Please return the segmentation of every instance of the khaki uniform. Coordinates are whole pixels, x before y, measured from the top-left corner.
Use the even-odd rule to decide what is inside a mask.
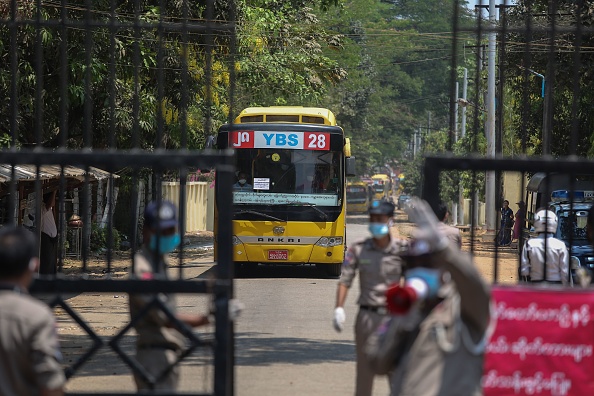
[[[165,369],[175,362],[184,346],[184,336],[174,328],[167,327],[169,320],[163,311],[159,309],[152,309],[133,325],[137,333],[137,352],[136,359],[143,366],[147,372],[156,377],[160,376]],[[160,257],[160,261],[154,265],[155,255],[143,247],[135,256],[134,261],[135,265],[133,276],[138,279],[150,280],[154,278],[167,279],[166,272],[167,264],[164,257]],[[154,390],[176,390],[179,380],[179,367],[174,367],[164,378],[155,385]],[[130,295],[130,312],[132,319],[141,311],[145,304],[149,303],[155,295],[137,295]],[[175,299],[171,296],[160,294],[159,296],[172,313],[175,313]],[[138,389],[150,389],[149,385],[143,381],[141,377],[135,375],[135,379]]]
[[[459,250],[462,246],[462,240],[460,232],[458,228],[448,225],[442,222],[438,222],[438,227],[439,231],[449,239]]]
[[[47,305],[29,295],[25,292],[8,285],[0,285],[0,396],[11,396],[38,395],[41,388],[50,389],[58,389],[62,388],[66,380],[61,364],[61,355],[56,330],[55,318]]]
[[[392,369],[391,380],[391,395],[406,396],[476,396],[482,394],[480,383],[483,369],[484,350],[486,346],[489,311],[490,292],[474,266],[469,255],[461,252],[451,246],[435,257],[451,275],[453,282],[448,282],[440,288],[439,295],[442,299],[440,303],[428,312],[424,312],[420,309],[415,309],[405,316],[389,318],[370,339],[367,346],[367,352],[372,366],[379,374]]]
[[[385,316],[386,304],[385,292],[392,283],[400,281],[402,270],[402,261],[399,255],[407,245],[406,241],[392,238],[390,243],[386,249],[378,249],[371,238],[358,242],[349,249],[345,257],[339,282],[350,288],[357,271],[359,272],[360,292],[358,303],[360,307],[355,324],[355,336],[357,363],[356,396],[372,395],[373,381],[375,374],[371,369],[366,359],[364,348],[368,338],[375,330]]]

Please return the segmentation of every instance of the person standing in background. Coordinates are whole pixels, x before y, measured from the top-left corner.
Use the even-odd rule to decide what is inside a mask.
[[[41,219],[40,226],[41,230],[40,253],[40,266],[39,270],[40,274],[56,274],[57,268],[57,248],[58,240],[57,229],[55,221],[55,215],[53,209],[55,205],[56,195],[56,190],[43,194],[43,203],[41,209]]]
[[[500,211],[501,213],[501,218],[499,235],[498,242],[497,240],[499,246],[509,246],[511,242],[511,229],[514,222],[513,212],[509,206],[509,201],[504,199],[503,205]]]
[[[515,217],[515,221],[513,229],[512,240],[516,240],[520,238],[521,233],[525,223],[525,214],[526,214],[524,201],[520,201],[516,204],[520,207],[516,212]]]
[[[569,253],[567,247],[563,241],[554,237],[556,231],[558,226],[558,219],[554,212],[546,210],[540,210],[534,216],[534,226],[537,237],[528,239],[524,245],[521,256],[521,263],[520,274],[524,279],[534,283],[569,285]]]
[[[408,244],[406,240],[396,238],[390,234],[395,208],[393,204],[387,201],[376,200],[370,205],[369,214],[369,229],[371,237],[356,243],[348,249],[342,267],[342,272],[338,284],[333,324],[336,331],[342,331],[346,318],[344,306],[348,292],[357,273],[359,273],[360,293],[358,300],[359,308],[355,324],[356,366],[356,396],[372,396],[373,384],[375,375],[365,355],[365,346],[368,338],[375,330],[387,313],[385,293],[389,285],[400,280],[402,269],[402,261],[400,254]]]
[[[445,224],[450,214],[447,205],[441,200],[434,212],[437,217],[439,221],[438,226],[441,232],[460,250],[462,246],[462,240],[460,230],[456,227]]]
[[[5,396],[39,395],[44,396],[61,396],[66,379],[61,364],[62,357],[56,331],[56,322],[52,312],[47,305],[28,294],[28,288],[38,270],[39,260],[36,253],[37,245],[35,235],[25,228],[6,226],[0,229],[0,395]]]

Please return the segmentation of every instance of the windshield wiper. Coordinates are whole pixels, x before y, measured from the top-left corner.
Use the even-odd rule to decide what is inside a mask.
[[[317,205],[315,204],[304,202],[300,202],[294,201],[296,202],[291,202],[287,203],[290,205],[294,205],[308,207],[314,209],[320,216],[323,220],[327,220],[328,216],[325,212],[315,206]]]
[[[277,221],[284,222],[286,222],[286,220],[281,219],[277,217],[263,213],[258,211],[250,210],[238,210],[240,211],[235,211],[234,214],[252,214],[261,216],[267,218]]]

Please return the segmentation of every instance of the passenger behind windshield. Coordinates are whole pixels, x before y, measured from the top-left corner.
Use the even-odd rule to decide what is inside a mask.
[[[233,186],[234,191],[252,191],[253,189],[253,185],[248,182],[248,176],[246,172],[239,172],[237,181]]]

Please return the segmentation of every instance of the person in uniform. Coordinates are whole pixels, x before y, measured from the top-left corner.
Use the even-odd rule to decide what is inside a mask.
[[[39,266],[36,238],[31,231],[19,227],[5,226],[0,231],[0,395],[7,396],[35,395],[56,396],[63,395],[63,387],[66,380],[61,364],[61,355],[56,330],[56,321],[48,305],[28,295],[28,288]]]
[[[438,225],[442,233],[456,246],[460,249],[462,246],[462,240],[461,236],[460,231],[457,227],[450,226],[444,223],[449,216],[448,206],[442,201],[440,201],[434,211],[439,221]]]
[[[441,229],[431,207],[424,201],[414,198],[412,204],[407,210],[410,218],[417,223],[417,229],[407,251],[402,254],[405,263],[404,284],[394,284],[388,290],[388,306],[393,315],[385,319],[368,341],[366,352],[372,368],[378,373],[391,373],[391,395],[408,396],[473,396],[482,394],[481,386],[484,352],[490,332],[490,291],[474,264],[470,256],[451,243]],[[416,288],[425,292],[411,293],[405,290],[419,284],[424,286]],[[396,289],[404,293],[392,293]]]
[[[168,265],[166,255],[174,250],[180,244],[180,237],[177,231],[177,218],[175,205],[168,201],[150,202],[144,211],[143,247],[134,255],[134,263],[131,276],[135,279],[147,280],[158,279],[167,280],[167,269]],[[137,350],[136,359],[149,375],[157,379],[164,370],[176,361],[184,346],[184,337],[161,309],[155,308],[139,318],[134,324],[137,334],[136,346]],[[155,298],[160,298],[163,303],[176,317],[180,321],[191,327],[196,327],[206,325],[210,322],[208,315],[185,314],[176,312],[174,297],[166,295],[148,295],[130,294],[130,309],[131,319],[134,320],[147,304]],[[179,368],[176,366],[152,386],[140,375],[135,372],[134,377],[138,390],[146,390],[151,389],[173,391],[177,388],[179,380]]]
[[[41,230],[40,259],[40,274],[55,274],[57,270],[57,246],[58,242],[57,229],[55,221],[53,209],[55,205],[56,194],[56,190],[43,194],[43,204],[41,208],[41,220],[40,224]]]
[[[567,247],[563,241],[553,237],[553,234],[557,231],[558,221],[557,217],[553,212],[546,210],[540,210],[535,214],[533,223],[535,232],[537,232],[539,236],[527,240],[522,251],[520,273],[524,280],[534,283],[561,284],[565,286],[569,284],[569,253]]]
[[[342,331],[346,319],[344,304],[355,275],[359,272],[360,294],[358,299],[359,309],[355,322],[356,366],[356,396],[372,396],[373,382],[375,374],[371,369],[364,355],[364,349],[367,338],[380,323],[386,313],[386,302],[385,293],[388,285],[399,281],[401,276],[401,262],[400,254],[407,244],[405,240],[395,238],[389,233],[395,208],[393,204],[387,201],[374,200],[370,206],[369,213],[369,230],[372,237],[356,243],[348,249],[342,267],[342,271],[338,285],[333,325],[337,331]]]

